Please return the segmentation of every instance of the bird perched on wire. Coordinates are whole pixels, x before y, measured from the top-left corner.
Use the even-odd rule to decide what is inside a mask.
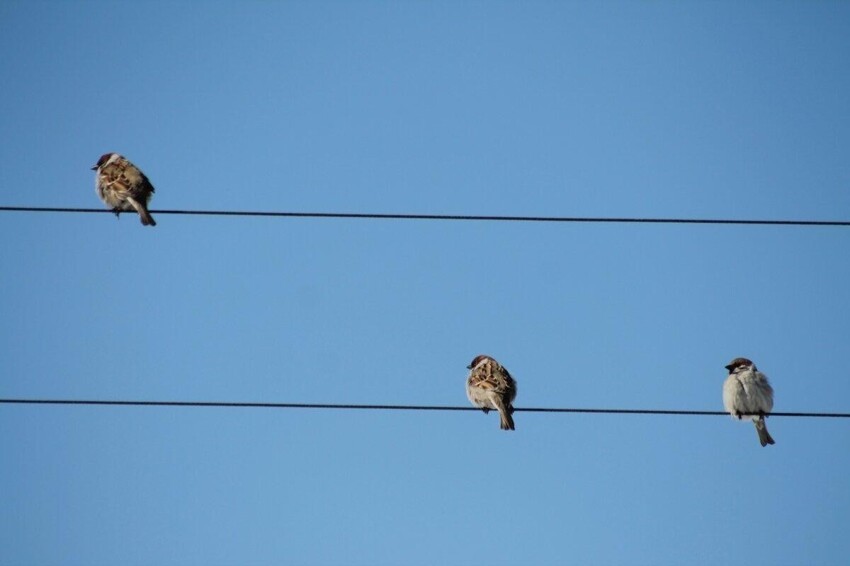
[[[147,209],[147,205],[155,189],[148,179],[140,169],[124,157],[116,153],[106,153],[101,156],[96,165],[91,168],[96,171],[96,191],[103,202],[112,209],[117,217],[121,211],[137,211],[143,225],[155,226],[156,223]]]
[[[752,361],[746,358],[735,358],[729,364],[725,366],[729,374],[723,385],[723,399],[725,410],[740,420],[745,415],[750,416],[754,422],[762,447],[775,444],[766,427],[765,416],[773,409],[773,389],[769,383],[767,376],[758,370]]]
[[[467,368],[471,370],[468,377],[466,385],[467,396],[472,403],[487,413],[492,409],[497,410],[500,416],[500,429],[505,430],[516,430],[512,416],[514,409],[512,405],[517,393],[517,386],[516,382],[507,370],[498,362],[490,356],[478,355]]]

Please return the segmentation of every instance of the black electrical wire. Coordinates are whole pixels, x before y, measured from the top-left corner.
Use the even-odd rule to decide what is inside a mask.
[[[348,219],[414,220],[471,221],[559,223],[629,223],[674,224],[739,225],[796,226],[817,226],[846,227],[850,226],[850,221],[796,220],[721,219],[667,218],[611,217],[522,216],[496,215],[409,214],[302,212],[243,211],[209,210],[151,210],[151,214],[162,215],[261,217]],[[44,212],[67,213],[112,213],[110,209],[96,208],[32,207],[0,206],[0,212]]]
[[[377,404],[290,403],[246,402],[167,401],[107,400],[42,399],[0,399],[0,404],[39,405],[129,406],[176,407],[254,408],[299,409],[344,410],[386,410],[409,411],[480,411],[481,409],[469,406],[399,405]],[[635,409],[562,408],[537,407],[516,407],[514,412],[562,413],[617,414],[674,415],[701,416],[722,416],[729,417],[729,413],[720,411]],[[772,412],[768,416],[823,418],[850,418],[850,413],[798,412]]]

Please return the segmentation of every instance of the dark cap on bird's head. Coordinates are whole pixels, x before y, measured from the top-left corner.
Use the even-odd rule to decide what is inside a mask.
[[[111,153],[106,153],[101,156],[96,164],[92,168],[91,166],[91,170],[96,170],[101,166],[105,164],[114,154],[114,152],[109,152]]]
[[[729,364],[724,367],[731,372],[735,370],[736,368],[750,366],[755,367],[753,362],[746,358],[740,357],[732,360]]]
[[[492,360],[493,358],[487,355],[477,355],[467,367],[467,369],[471,369],[478,365],[480,362],[486,359],[490,359]]]

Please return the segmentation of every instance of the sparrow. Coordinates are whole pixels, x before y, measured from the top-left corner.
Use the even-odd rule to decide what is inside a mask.
[[[730,372],[723,385],[723,399],[725,410],[740,420],[745,415],[752,417],[762,447],[775,444],[766,427],[765,416],[773,409],[773,389],[769,383],[767,376],[759,371],[751,360],[744,358],[735,358],[725,367]]]
[[[107,206],[111,207],[117,217],[121,211],[137,211],[143,225],[155,226],[156,223],[147,209],[147,205],[155,189],[141,170],[124,157],[116,153],[106,153],[101,156],[96,165],[91,168],[96,171],[96,190],[98,195]]]
[[[517,393],[517,384],[506,368],[490,356],[478,354],[466,368],[471,370],[467,379],[466,388],[467,395],[472,404],[482,409],[486,415],[492,408],[498,411],[500,416],[500,429],[505,430],[516,430],[512,416],[514,409],[512,405]]]

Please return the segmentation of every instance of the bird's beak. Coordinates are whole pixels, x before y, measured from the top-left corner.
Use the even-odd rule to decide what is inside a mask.
[[[467,369],[472,369],[473,366],[471,364],[467,366]]]
[[[92,167],[91,166],[91,170],[97,170],[98,166],[96,165]]]
[[[730,371],[734,368],[734,366],[730,364],[731,365],[726,365],[725,368]]]

